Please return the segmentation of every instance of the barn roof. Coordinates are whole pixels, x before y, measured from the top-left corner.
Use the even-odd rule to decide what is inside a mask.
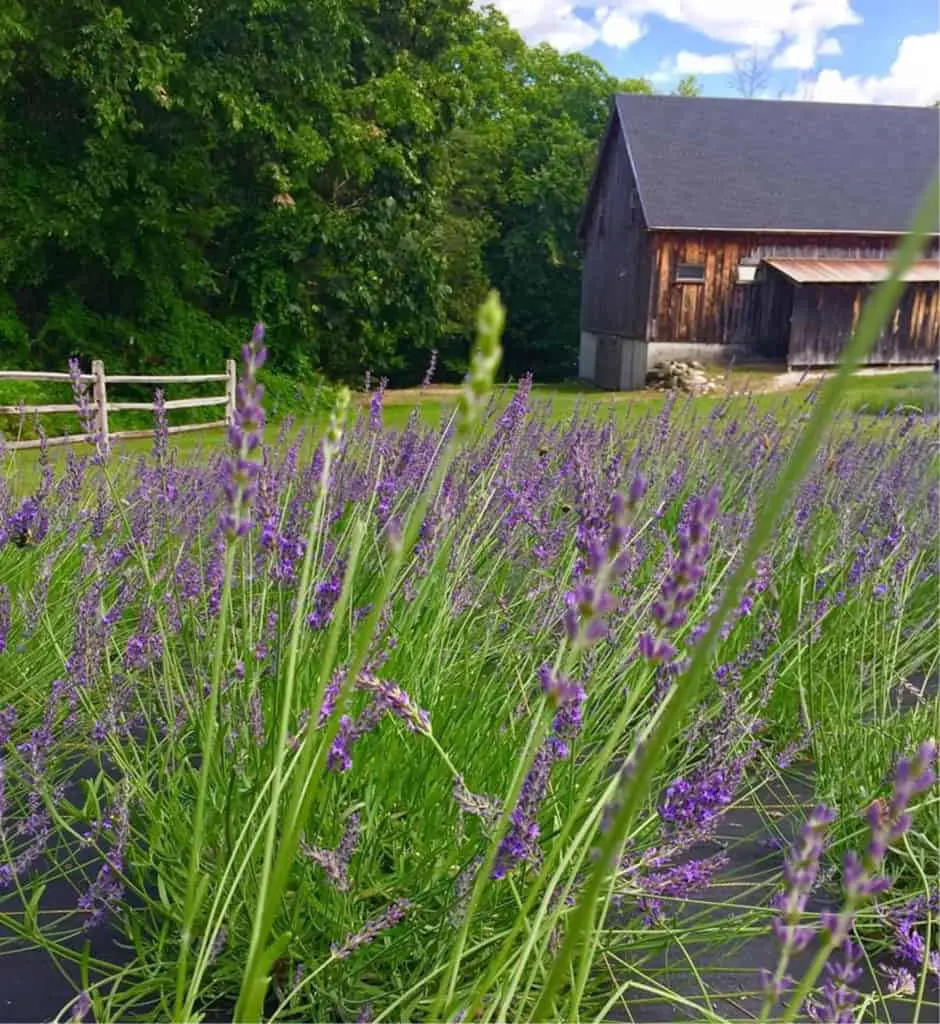
[[[906,230],[918,201],[936,165],[940,144],[940,115],[936,109],[808,102],[617,94],[614,109],[637,179],[637,189],[647,224],[651,228],[862,233],[898,233]]]
[[[781,257],[766,258],[762,262],[778,271],[795,283],[838,284],[866,284],[882,282],[890,275],[893,264],[890,260],[864,258],[860,259]],[[905,283],[940,283],[940,261],[926,259],[914,262],[901,277]]]

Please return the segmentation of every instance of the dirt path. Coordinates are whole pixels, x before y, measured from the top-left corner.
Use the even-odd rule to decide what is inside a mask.
[[[776,391],[793,389],[801,384],[823,380],[832,375],[836,370],[797,371],[791,371],[767,377],[768,390]],[[865,367],[855,371],[855,376],[882,376],[903,373],[909,373],[913,370],[921,369],[921,367],[905,366],[907,367]],[[924,366],[922,370],[927,371],[930,367]]]
[[[730,373],[711,367],[706,371],[714,387],[710,394],[721,394],[728,388],[735,394],[750,393],[757,394],[793,390],[803,385],[817,382],[831,376],[836,370],[790,371],[776,372],[773,367],[756,365],[735,367]],[[422,401],[453,401],[460,391],[461,384],[433,384],[426,388],[415,387],[388,389],[383,402],[387,406],[416,404]],[[607,401],[633,400],[664,393],[648,389],[626,392],[605,391],[585,385],[581,394],[604,396]],[[926,367],[866,367],[856,371],[856,376],[877,376],[908,373],[916,369],[930,370]],[[360,392],[354,394],[353,401],[358,405],[367,405],[371,396]],[[539,389],[538,397],[551,397],[544,391]],[[565,388],[565,392],[574,395],[579,392]]]

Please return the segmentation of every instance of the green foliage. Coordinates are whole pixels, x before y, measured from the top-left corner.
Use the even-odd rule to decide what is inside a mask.
[[[596,62],[580,54],[561,55],[549,46],[527,47],[502,16],[489,9],[481,19],[477,33],[457,58],[474,103],[466,122],[459,126],[447,151],[446,180],[451,183],[447,229],[458,234],[458,240],[443,243],[448,253],[466,246],[455,267],[467,290],[453,289],[452,322],[466,330],[489,281],[498,288],[514,314],[506,333],[506,369],[516,377],[529,370],[549,380],[573,375],[576,361],[581,261],[575,230],[608,116],[611,95],[617,91],[650,92],[652,87],[643,80],[617,81]],[[468,240],[482,246],[471,253]]]
[[[41,418],[35,415],[16,412],[0,413],[0,433],[6,441],[29,440],[39,437],[40,422],[47,434],[62,434],[69,430],[77,433],[79,428],[76,414],[59,414],[47,415]],[[64,386],[51,382],[16,381],[0,380],[0,406],[38,405],[53,403],[60,404],[70,401],[71,396],[68,384]]]
[[[698,78],[694,75],[687,75],[678,82],[674,92],[675,95],[690,97],[696,97],[701,95],[703,91],[703,87]]]
[[[358,379],[366,368],[412,383],[423,373],[431,347],[440,349],[443,374],[463,372],[475,308],[490,286],[499,287],[516,314],[507,342],[507,369],[563,376],[573,363],[580,270],[574,228],[614,89],[650,89],[644,81],[617,82],[589,58],[526,45],[501,15],[460,0],[416,0],[391,6],[371,0],[178,0],[157,4],[125,0],[103,6],[76,0],[5,4],[0,29],[0,357],[5,365],[61,368],[70,355],[104,358],[110,368],[130,371],[215,369],[236,347],[253,317],[267,320],[275,370],[296,375],[305,363],[334,378]]]
[[[265,390],[265,404],[272,419],[276,420],[286,416],[314,419],[325,413],[333,406],[335,390],[320,373],[305,365],[296,376],[265,369],[258,374]]]

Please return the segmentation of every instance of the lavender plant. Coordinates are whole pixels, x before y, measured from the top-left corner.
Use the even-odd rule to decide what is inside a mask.
[[[791,891],[776,930],[792,952],[812,925],[803,895],[850,843],[852,811],[867,807],[900,750],[916,749],[936,730],[930,701],[893,699],[940,661],[934,622],[938,531],[934,418],[835,415],[814,453],[800,447],[799,426],[820,400],[804,393],[778,421],[747,400],[669,405],[625,423],[587,405],[559,421],[528,380],[502,399],[492,397],[504,313],[494,295],[481,313],[478,346],[455,415],[436,428],[415,417],[391,430],[381,387],[349,424],[350,395],[341,392],[330,424],[314,438],[264,429],[261,328],[245,350],[236,417],[225,449],[175,457],[159,418],[149,455],[74,456],[24,496],[0,486],[0,928],[13,939],[82,963],[74,943],[113,928],[129,952],[126,963],[87,958],[73,1010],[112,1020],[221,1016],[252,1019],[529,1019],[571,1014],[599,1017],[641,983],[679,1004],[654,959],[675,941],[694,949],[715,928],[682,910],[691,894],[721,881],[729,857],[720,826],[739,801],[760,799],[769,777],[809,753],[819,766],[818,799],[840,805],[826,849],[818,841],[822,812],[787,871]],[[931,837],[939,801],[912,765],[903,794],[872,820],[874,853],[844,879],[864,897],[831,922],[829,988],[787,991],[819,1014],[848,1011],[859,955],[895,939],[912,973],[931,958],[913,959],[926,908],[898,916],[870,886],[890,868],[898,901],[913,901],[938,867]],[[744,551],[794,450],[809,462],[758,563]],[[26,911],[54,878],[72,884],[75,904],[54,915]],[[683,702],[696,712],[648,762],[647,753]],[[566,1005],[545,984],[578,947]],[[743,910],[725,926],[745,933],[761,918]],[[687,691],[689,659],[704,673]],[[852,789],[832,790],[857,765]],[[25,523],[34,541],[16,545]]]

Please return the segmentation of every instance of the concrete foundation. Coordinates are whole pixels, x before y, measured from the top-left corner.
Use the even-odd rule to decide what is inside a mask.
[[[578,372],[579,378],[607,390],[634,390],[644,387],[647,364],[647,343],[610,334],[581,331]]]
[[[647,368],[649,364],[648,349],[648,343],[644,341],[627,340],[622,342],[619,381],[619,391],[642,389],[645,385]]]
[[[587,331],[581,331],[578,364],[578,376],[580,380],[594,382],[596,367],[597,335]]]

